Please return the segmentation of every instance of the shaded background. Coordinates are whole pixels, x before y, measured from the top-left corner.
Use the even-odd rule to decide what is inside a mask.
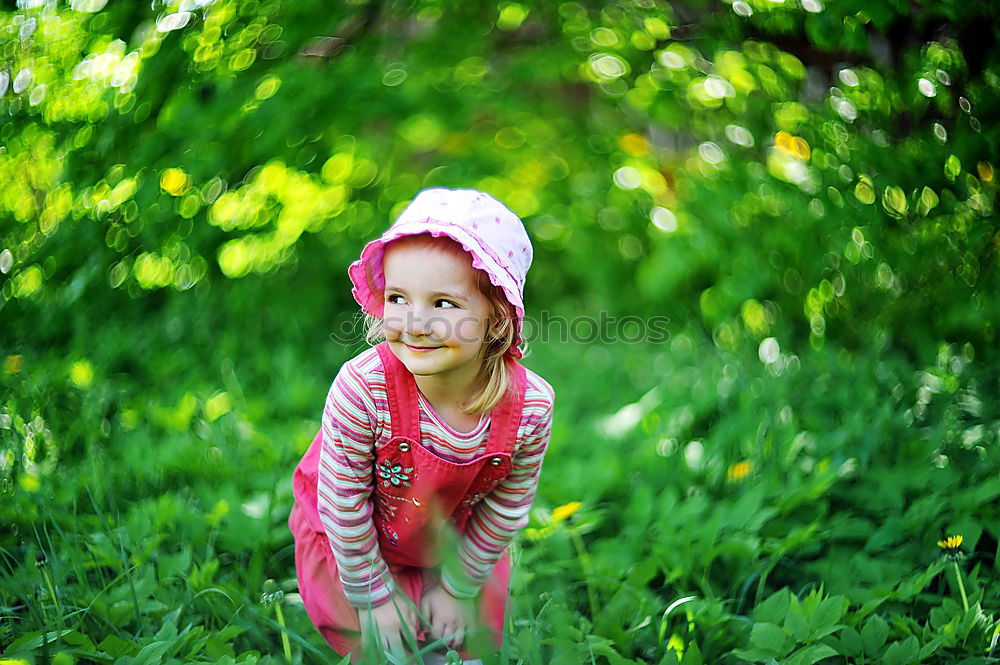
[[[524,219],[536,251],[526,290],[528,317],[667,317],[667,339],[625,343],[643,328],[608,328],[604,337],[540,326],[524,363],[547,378],[557,392],[556,425],[531,525],[519,541],[507,654],[526,663],[990,662],[1000,604],[997,304],[1000,231],[995,210],[999,73],[996,12],[985,3],[738,0],[734,2],[304,2],[199,0],[165,3],[23,0],[0,11],[0,572],[0,652],[32,662],[282,662],[274,604],[282,606],[294,661],[327,662],[296,597],[290,535],[291,471],[315,433],[327,388],[341,363],[364,346],[341,342],[357,321],[345,268],[421,188],[477,187],[503,200]],[[287,595],[264,594],[268,577]]]

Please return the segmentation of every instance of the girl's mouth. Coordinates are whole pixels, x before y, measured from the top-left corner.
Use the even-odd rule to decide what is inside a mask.
[[[435,350],[441,347],[422,347],[414,346],[407,344],[407,348],[415,352],[427,352]]]

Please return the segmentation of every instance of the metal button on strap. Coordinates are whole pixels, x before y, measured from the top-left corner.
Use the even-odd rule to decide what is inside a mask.
[[[490,464],[494,466],[498,466],[502,463],[502,459],[499,457],[492,457],[489,461]]]
[[[409,443],[405,442],[401,442],[398,446],[398,450],[402,452],[406,452],[410,450],[410,446]]]

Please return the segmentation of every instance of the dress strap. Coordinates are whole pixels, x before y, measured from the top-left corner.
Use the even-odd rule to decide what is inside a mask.
[[[515,360],[511,358],[508,364],[511,376],[511,384],[507,392],[492,412],[489,435],[486,446],[486,454],[506,453],[512,455],[515,447],[517,431],[522,415],[527,382],[525,368]]]
[[[388,347],[388,342],[384,341],[376,345],[384,369],[392,430],[393,436],[404,436],[418,442],[420,441],[420,425],[417,387],[412,375]]]
[[[417,385],[412,375],[388,347],[388,342],[381,342],[376,346],[384,369],[393,436],[405,436],[415,441],[420,441],[420,417]],[[516,442],[517,430],[522,414],[527,382],[525,368],[513,359],[507,359],[511,375],[511,384],[507,392],[491,413],[488,438],[486,444],[486,454],[513,453]]]

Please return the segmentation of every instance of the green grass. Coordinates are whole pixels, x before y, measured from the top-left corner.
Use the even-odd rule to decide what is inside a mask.
[[[721,353],[691,327],[676,330],[668,343],[656,346],[537,344],[525,363],[549,379],[557,391],[556,424],[530,526],[513,547],[516,568],[503,662],[544,663],[841,662],[986,662],[999,604],[996,414],[985,401],[975,410],[977,388],[997,369],[953,362],[962,352],[949,348],[920,371],[900,358],[808,350],[784,372],[762,364],[751,342]],[[3,448],[13,451],[14,464],[6,467],[0,548],[0,642],[6,659],[46,662],[286,663],[325,663],[334,658],[297,602],[291,536],[285,523],[291,506],[291,472],[317,428],[326,388],[346,352],[312,334],[290,305],[279,305],[246,336],[218,325],[257,284],[228,285],[181,318],[190,301],[173,295],[152,311],[143,301],[118,303],[121,319],[143,323],[78,325],[65,347],[23,349],[20,372],[4,374]],[[936,540],[963,534],[962,558],[947,566]],[[918,390],[932,373],[945,388],[929,394]],[[214,330],[224,330],[211,350],[185,340],[211,339]],[[550,512],[573,501],[582,505],[568,517]],[[961,574],[969,608],[964,610],[956,573]]]

